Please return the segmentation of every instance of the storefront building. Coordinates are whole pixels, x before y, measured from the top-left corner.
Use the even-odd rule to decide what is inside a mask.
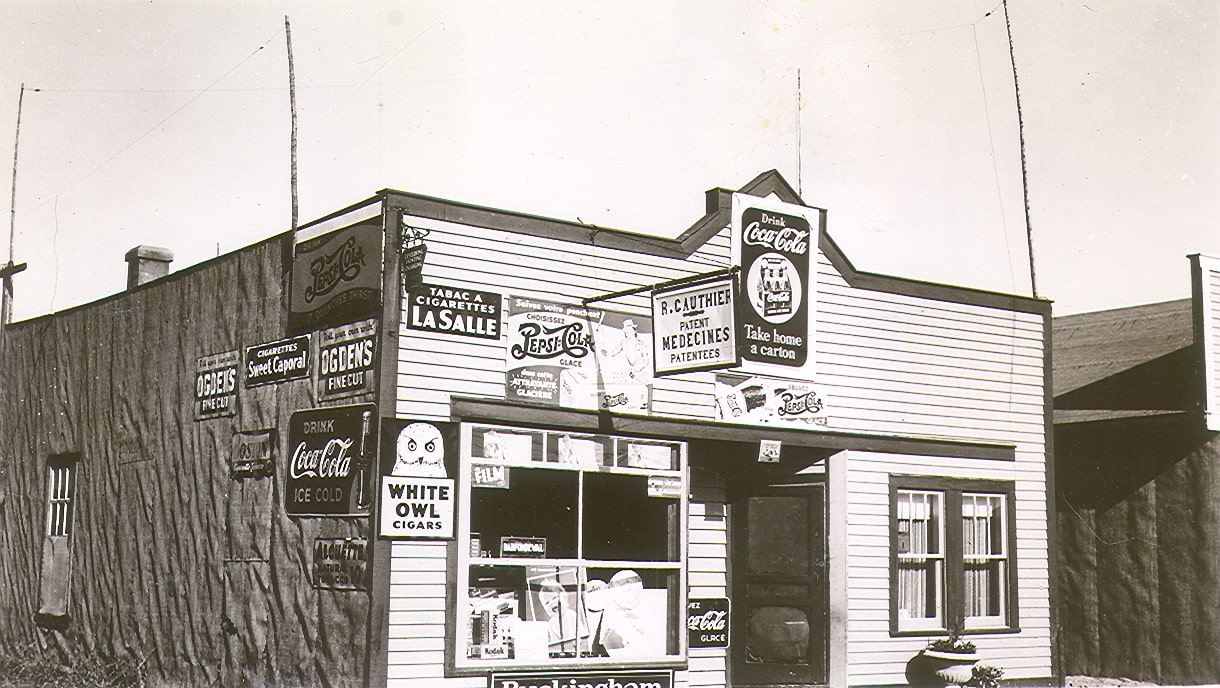
[[[709,190],[703,217],[673,240],[486,208],[390,190],[280,237],[79,309],[13,325],[5,331],[4,447],[5,574],[19,589],[0,598],[11,629],[0,645],[28,642],[149,658],[163,681],[452,687],[598,686],[905,685],[908,661],[931,641],[958,631],[1014,684],[1047,685],[1057,676],[1053,586],[1048,301],[862,273],[827,235],[827,211],[806,205],[777,173],[769,171],[737,191]]]
[[[906,662],[932,639],[957,629],[976,644],[984,662],[1004,668],[1007,679],[1043,686],[1054,681],[1049,535],[1048,302],[857,272],[826,234],[826,211],[804,206],[783,179],[772,171],[737,192],[710,191],[705,216],[673,242],[454,205],[387,191],[383,214],[428,247],[419,286],[408,290],[400,316],[394,415],[400,427],[431,425],[448,439],[443,480],[453,481],[452,530],[437,538],[388,525],[386,513],[420,506],[382,491],[382,535],[392,532],[386,655],[388,683],[403,686],[595,685],[608,674],[624,685],[905,685]],[[383,466],[393,434],[383,429]]]

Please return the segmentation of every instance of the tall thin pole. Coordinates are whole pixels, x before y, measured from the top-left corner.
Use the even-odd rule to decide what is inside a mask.
[[[801,71],[799,66],[797,71],[796,106],[796,130],[797,164],[797,172],[798,194],[803,199],[802,172],[801,129],[801,112],[802,108],[801,95]]]
[[[13,292],[13,276],[27,268],[25,263],[18,265],[14,263],[15,225],[16,192],[21,115],[25,88],[23,82],[20,89],[15,136],[10,211],[10,222],[9,255],[7,263],[0,267],[0,332],[4,329],[11,320]]]
[[[24,90],[24,83],[22,83],[20,90],[17,114],[12,175],[10,214],[9,260],[10,265],[13,261],[13,252],[15,236],[15,219],[18,160],[18,154],[20,130]]]
[[[289,86],[291,119],[290,164],[291,196],[291,227],[294,233],[298,226],[297,148],[297,119],[295,85],[291,32],[288,15],[285,15],[285,29],[287,46]]]
[[[1029,263],[1031,287],[1031,294],[1036,298],[1038,294],[1036,275],[1032,225],[1030,219],[1030,206],[1026,157],[1026,149],[1020,91],[1010,22],[1009,17],[1007,0],[1002,0],[1012,68],[1018,123],[1020,150],[1021,173]]]

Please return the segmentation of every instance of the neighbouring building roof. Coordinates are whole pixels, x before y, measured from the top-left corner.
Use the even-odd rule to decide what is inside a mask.
[[[1053,391],[1056,423],[1075,422],[1179,413],[1192,408],[1191,383],[1194,376],[1192,306],[1191,298],[1173,301],[1053,318]]]

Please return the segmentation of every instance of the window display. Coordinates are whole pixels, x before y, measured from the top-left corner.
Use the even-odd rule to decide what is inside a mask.
[[[678,662],[684,658],[686,640],[682,615],[686,607],[686,447],[684,443],[600,435],[467,424],[463,428],[459,531],[465,539],[459,550],[455,668],[473,670],[571,667]],[[657,489],[659,480],[678,489]]]

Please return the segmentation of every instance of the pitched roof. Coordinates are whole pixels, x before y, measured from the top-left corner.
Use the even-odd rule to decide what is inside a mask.
[[[1138,412],[1184,411],[1191,407],[1191,380],[1194,374],[1192,303],[1190,299],[1172,301],[1054,318],[1052,343],[1053,385],[1057,421],[1094,420],[1101,416],[1119,418]]]

